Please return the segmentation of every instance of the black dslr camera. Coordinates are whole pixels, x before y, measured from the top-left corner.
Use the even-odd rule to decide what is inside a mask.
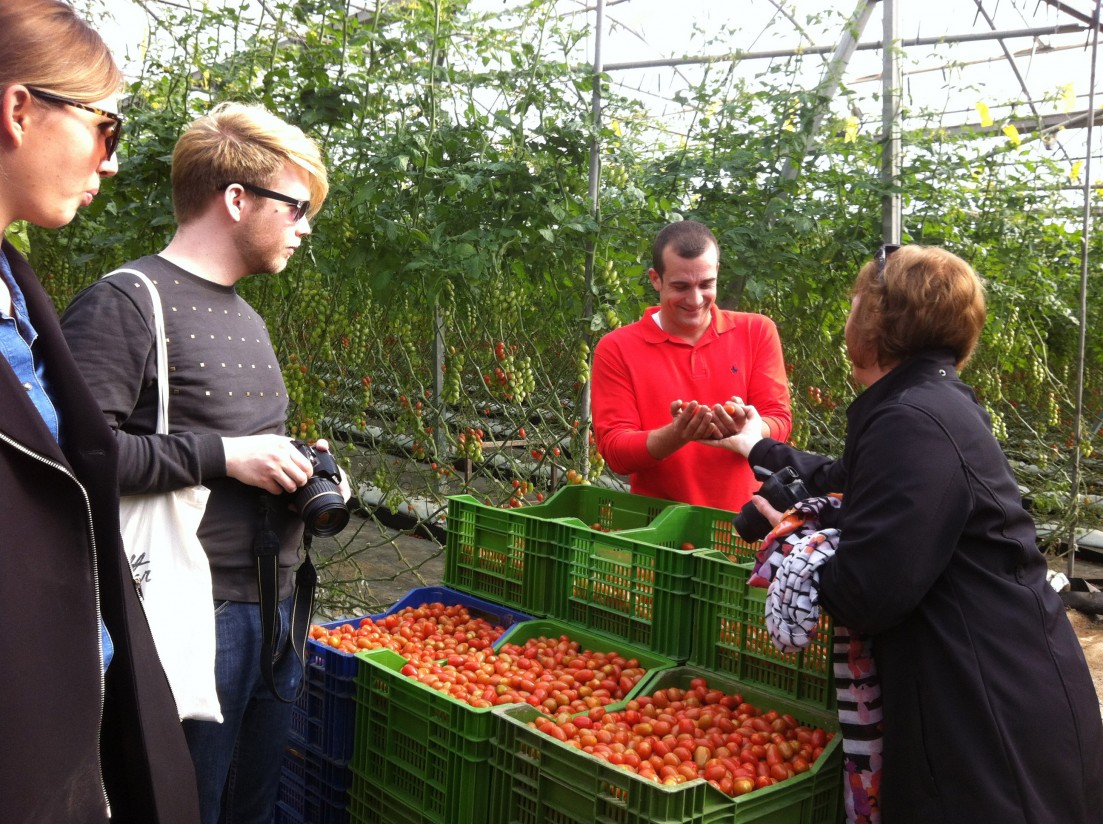
[[[316,450],[302,441],[292,440],[292,446],[312,463],[313,474],[306,484],[290,494],[291,502],[298,511],[307,531],[313,536],[326,537],[336,535],[348,524],[350,513],[340,489],[341,474],[330,452]]]
[[[793,467],[785,467],[775,473],[761,467],[755,466],[754,471],[755,477],[764,483],[756,494],[766,499],[776,510],[783,512],[789,509],[797,502],[810,496]],[[755,507],[752,501],[747,501],[733,519],[733,525],[742,539],[750,543],[762,540],[772,528],[770,523]]]

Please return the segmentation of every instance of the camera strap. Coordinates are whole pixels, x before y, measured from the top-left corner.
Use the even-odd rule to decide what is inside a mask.
[[[289,624],[289,642],[302,673],[298,688],[290,698],[282,696],[275,683],[274,667],[284,653],[284,649],[275,649],[279,628],[279,562],[280,542],[271,524],[271,515],[277,499],[262,495],[260,521],[254,541],[254,555],[256,563],[262,636],[261,667],[266,684],[282,703],[295,703],[306,687],[305,650],[307,637],[313,613],[315,588],[317,581],[317,574],[310,558],[311,536],[308,531],[303,537],[304,559],[296,573],[294,592]]]

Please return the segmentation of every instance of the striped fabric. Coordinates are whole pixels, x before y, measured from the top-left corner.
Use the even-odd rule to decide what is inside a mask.
[[[838,523],[842,497],[834,495],[803,500],[787,513],[764,540],[749,585],[768,587],[765,621],[773,643],[782,653],[798,653],[815,637],[819,620],[818,569],[835,554],[840,538]],[[852,824],[878,824],[881,820],[878,799],[882,765],[882,713],[881,692],[869,638],[835,625],[833,643],[833,661],[845,772],[844,797],[847,819]]]

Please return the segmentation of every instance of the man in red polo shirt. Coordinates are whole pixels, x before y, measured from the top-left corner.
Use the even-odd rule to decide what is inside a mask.
[[[715,307],[719,253],[717,239],[704,224],[683,220],[666,226],[654,240],[649,278],[659,294],[659,306],[648,309],[641,320],[603,336],[595,350],[592,378],[594,431],[599,452],[613,471],[628,475],[633,493],[734,511],[739,510],[759,486],[746,459],[716,443],[730,427],[723,418],[735,419],[736,431],[743,422],[742,405],[753,405],[762,417],[763,436],[785,441],[792,429],[788,385],[777,327],[764,315],[723,310]],[[722,404],[732,400],[735,411],[723,415]]]

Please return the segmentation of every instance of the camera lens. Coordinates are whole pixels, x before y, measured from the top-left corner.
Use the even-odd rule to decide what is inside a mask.
[[[326,537],[335,535],[342,531],[349,522],[350,514],[338,487],[330,480],[323,478],[312,478],[306,485],[299,489],[295,495],[295,503],[299,510],[306,529],[315,536]]]

